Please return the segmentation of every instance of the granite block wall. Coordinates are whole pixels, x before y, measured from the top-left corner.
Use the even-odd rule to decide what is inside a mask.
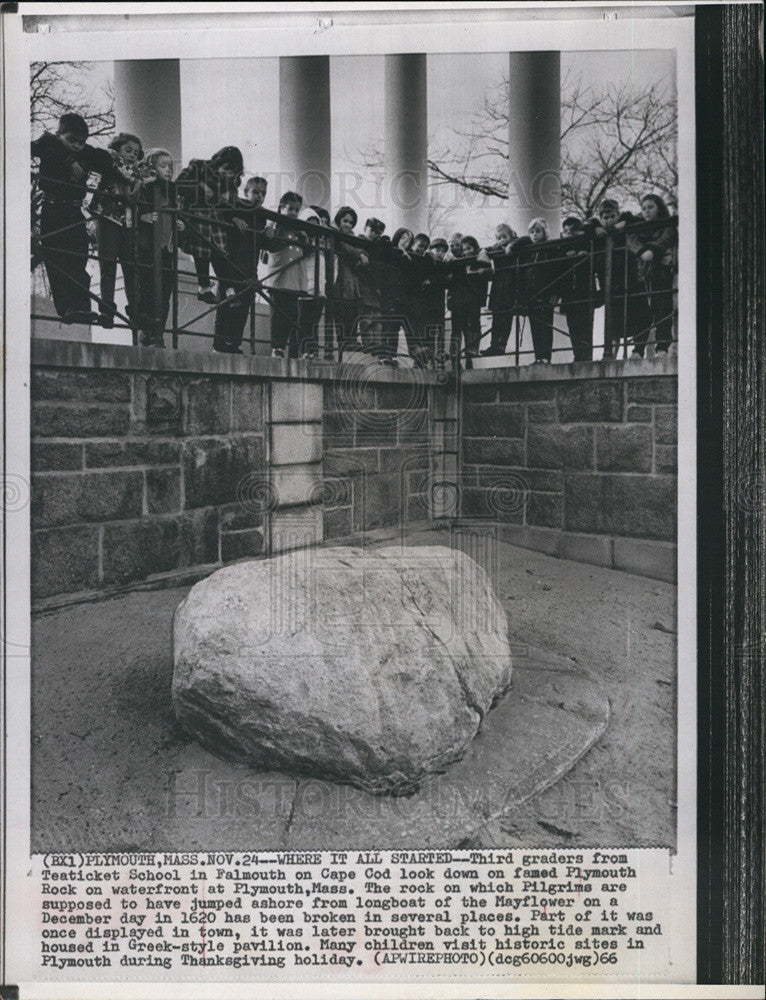
[[[677,380],[675,362],[573,366],[466,373],[460,392],[417,370],[381,371],[373,366],[336,366],[255,358],[234,358],[38,340],[33,347],[31,382],[31,482],[32,596],[36,606],[200,576],[227,562],[374,531],[461,520],[491,522],[508,542],[564,557],[672,580],[676,572]]]
[[[264,405],[264,384],[227,376],[89,370],[37,367],[32,371],[31,454],[32,486],[32,591],[35,601],[60,594],[113,588],[196,567],[214,565],[238,555],[259,555],[264,549],[263,510],[239,496],[248,476],[266,472]]]
[[[326,388],[323,424],[324,473],[329,498],[324,515],[324,538],[334,538],[374,529],[407,524],[427,518],[427,493],[429,482],[429,399],[436,388],[412,375],[400,383],[368,380],[340,379]]]
[[[462,402],[462,515],[490,519],[507,525],[507,539],[568,557],[620,568],[631,568],[629,553],[641,548],[646,575],[674,579],[677,506],[677,377],[673,374],[601,379],[558,379],[464,384]]]

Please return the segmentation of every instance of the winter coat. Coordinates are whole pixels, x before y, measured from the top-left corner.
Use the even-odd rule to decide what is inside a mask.
[[[176,188],[179,206],[189,216],[183,219],[185,226],[181,239],[181,248],[198,260],[210,260],[214,250],[227,253],[231,215],[237,204],[237,188],[233,179],[220,175],[207,160],[191,160],[186,168],[181,171],[176,180]]]
[[[676,268],[677,231],[672,225],[643,230],[639,225],[635,230],[626,232],[627,249],[635,256],[638,280],[644,285],[651,287],[663,286],[672,282],[672,276]],[[650,261],[642,260],[642,254],[648,250],[654,255]]]

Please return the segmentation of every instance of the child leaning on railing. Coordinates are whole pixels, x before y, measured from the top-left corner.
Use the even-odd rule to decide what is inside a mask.
[[[138,193],[136,212],[138,219],[137,250],[138,280],[137,324],[140,331],[140,342],[143,346],[164,347],[164,332],[176,276],[173,267],[173,248],[175,224],[182,230],[183,222],[174,223],[174,212],[162,210],[174,204],[173,175],[173,159],[167,150],[156,148],[148,151],[141,165],[142,184]],[[154,251],[156,227],[159,227],[160,261],[160,276],[155,276]]]

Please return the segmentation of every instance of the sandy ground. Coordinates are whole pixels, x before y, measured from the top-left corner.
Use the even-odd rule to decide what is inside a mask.
[[[259,810],[259,827],[272,827],[276,838],[293,806],[297,783],[287,775],[256,775],[245,767],[214,758],[176,727],[170,697],[172,670],[170,627],[173,611],[189,588],[139,592],[42,614],[33,622],[32,789],[32,850],[150,850],[257,846],[252,843],[252,808]],[[498,542],[494,570],[498,595],[506,609],[516,660],[521,665],[528,646],[541,648],[587,672],[608,697],[612,713],[606,732],[575,766],[549,789],[512,809],[483,833],[476,846],[548,845],[667,846],[675,845],[676,675],[676,592],[672,585],[616,571],[560,560]],[[433,532],[409,538],[409,543],[444,543],[444,537]]]

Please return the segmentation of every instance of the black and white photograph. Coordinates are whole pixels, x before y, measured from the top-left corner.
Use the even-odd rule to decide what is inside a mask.
[[[691,983],[695,981],[696,633],[697,356],[694,19],[696,7],[654,5],[432,4],[406,10],[378,5],[250,5],[22,4],[4,69],[24,118],[6,149],[6,307],[17,318],[5,341],[6,401],[23,417],[4,440],[8,591],[19,588],[7,626],[4,711],[19,735],[16,769],[4,785],[27,803],[7,828],[30,881],[16,965],[39,983],[219,982],[414,983],[414,962],[424,983],[533,981]]]
[[[433,847],[598,843],[670,848],[675,842],[677,365],[685,328],[677,306],[679,213],[675,52],[555,51],[48,63],[31,64],[33,253],[32,494],[33,686],[33,844],[38,851],[90,849]],[[244,106],[237,92],[245,78],[259,81]]]

